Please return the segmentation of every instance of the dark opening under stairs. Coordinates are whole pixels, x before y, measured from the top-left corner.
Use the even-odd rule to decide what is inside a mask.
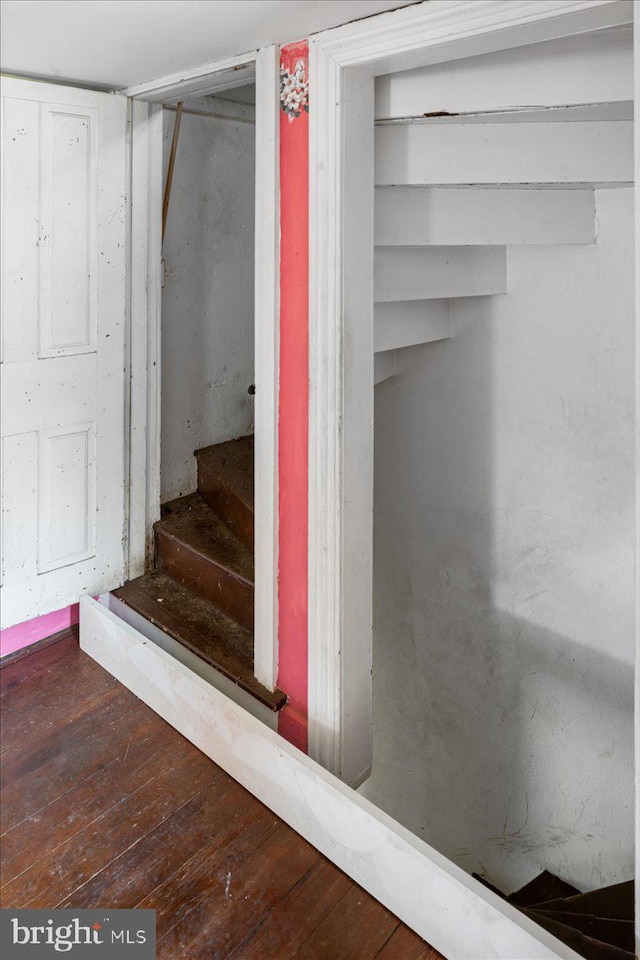
[[[114,591],[115,596],[272,710],[278,711],[287,700],[280,690],[270,691],[254,677],[254,574],[253,437],[245,437],[196,451],[198,474],[198,492],[163,504],[161,518],[155,525],[155,569]]]
[[[515,906],[541,926],[588,960],[631,960],[635,957],[634,932],[634,884],[632,880],[584,893],[545,870],[529,883],[509,896],[503,894],[483,877],[474,873],[474,877]]]

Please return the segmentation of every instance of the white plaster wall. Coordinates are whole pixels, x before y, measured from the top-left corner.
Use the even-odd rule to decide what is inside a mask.
[[[192,492],[196,486],[195,449],[253,432],[253,398],[247,392],[254,379],[254,207],[255,129],[254,124],[183,114],[164,245],[165,279],[162,301],[162,411],[161,494],[163,501]],[[175,113],[164,112],[165,168],[167,164]]]
[[[453,339],[397,352],[400,373],[376,388],[375,430],[374,617],[374,761],[372,778],[361,789],[369,798],[467,870],[479,871],[509,890],[546,867],[584,890],[633,877],[633,534],[634,528],[633,411],[633,238],[632,191],[628,188],[596,191],[597,245],[508,248],[508,295],[456,300]]]

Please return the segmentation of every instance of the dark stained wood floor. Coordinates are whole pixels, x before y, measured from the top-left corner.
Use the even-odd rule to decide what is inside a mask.
[[[0,670],[1,713],[1,906],[6,907],[149,907],[157,910],[158,960],[408,960],[441,960],[439,955],[80,650],[72,633],[53,644]]]

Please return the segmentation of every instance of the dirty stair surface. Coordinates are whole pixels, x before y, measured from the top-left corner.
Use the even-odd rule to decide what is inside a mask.
[[[239,439],[201,449],[195,452],[198,470],[198,491],[214,511],[234,534],[253,552],[254,538],[254,443],[253,436]]]
[[[156,567],[205,599],[210,601],[249,630],[253,630],[254,583],[253,554],[218,517],[198,493],[167,503],[163,509],[164,518],[155,524]]]
[[[198,492],[163,504],[161,519],[155,525],[155,569],[115,591],[115,596],[272,710],[279,710],[287,700],[280,690],[270,691],[259,683],[254,675],[253,623],[254,601],[253,513],[253,437],[248,437],[196,451],[198,470]]]
[[[475,878],[516,907],[541,926],[588,960],[634,960],[634,882],[629,881],[585,893],[545,871],[512,895],[506,896],[484,878],[474,873]]]

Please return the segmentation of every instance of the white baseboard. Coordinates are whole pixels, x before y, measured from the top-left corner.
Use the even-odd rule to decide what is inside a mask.
[[[80,645],[83,650],[307,840],[449,960],[580,960],[578,955],[325,770],[195,672],[98,601],[83,596],[80,605]]]

